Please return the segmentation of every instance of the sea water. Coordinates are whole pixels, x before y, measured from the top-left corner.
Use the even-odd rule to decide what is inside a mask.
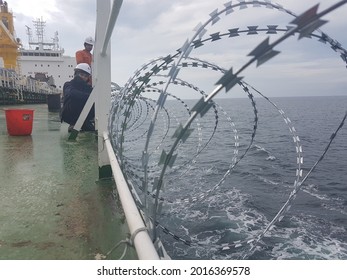
[[[178,155],[172,166],[166,166],[163,185],[160,190],[161,208],[157,217],[158,224],[157,232],[170,256],[175,259],[347,259],[347,129],[344,125],[335,136],[331,136],[340,125],[347,108],[347,97],[305,97],[271,98],[273,104],[262,98],[255,98],[255,105],[247,98],[214,100],[216,104],[205,115],[195,119],[190,127],[192,131],[187,139],[181,140],[173,153]],[[138,182],[138,192],[143,188],[143,166],[141,156],[149,139],[150,169],[149,177],[157,177],[163,170],[163,164],[157,163],[164,150],[168,153],[175,138],[172,132],[189,118],[188,110],[198,101],[189,100],[182,102],[168,100],[165,104],[165,113],[159,114],[152,133],[148,138],[148,121],[136,117],[124,135],[124,154],[127,158],[126,174]],[[333,141],[323,158],[301,186],[281,221],[276,221],[268,231],[268,226],[293,192],[297,179],[302,180],[317,161],[323,156],[331,137]],[[150,187],[157,184],[148,178],[149,192],[155,193]],[[303,174],[298,178],[298,172]],[[258,241],[248,243],[254,239]]]

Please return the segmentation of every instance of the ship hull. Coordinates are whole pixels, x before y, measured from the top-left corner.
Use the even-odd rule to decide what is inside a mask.
[[[21,93],[18,93],[15,89],[7,88],[0,87],[0,105],[6,105],[27,104],[42,104],[47,103],[47,95],[42,93],[38,93],[26,91],[22,91]]]

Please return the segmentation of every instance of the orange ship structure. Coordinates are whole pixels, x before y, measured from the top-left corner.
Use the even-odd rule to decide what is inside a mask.
[[[13,15],[8,9],[8,5],[6,1],[0,0],[0,19],[1,17],[0,24],[0,58],[1,60],[0,65],[3,64],[2,68],[3,67],[7,69],[17,70],[17,66],[18,50],[20,43],[19,39],[15,39],[14,32]]]

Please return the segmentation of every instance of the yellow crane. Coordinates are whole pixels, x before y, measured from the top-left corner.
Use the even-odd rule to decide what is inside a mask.
[[[13,14],[8,11],[8,6],[6,1],[0,0],[0,56],[3,60],[4,68],[16,70],[17,66],[18,48],[20,44],[19,40],[14,37],[14,33]]]

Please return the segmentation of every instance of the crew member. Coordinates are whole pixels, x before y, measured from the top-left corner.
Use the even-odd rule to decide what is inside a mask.
[[[84,49],[82,50],[77,51],[75,55],[77,64],[83,63],[87,63],[91,68],[92,66],[93,56],[91,52],[93,48],[94,42],[93,38],[91,37],[87,37],[84,42]],[[89,84],[92,85],[92,78],[91,75],[88,81]]]
[[[84,42],[84,49],[82,50],[77,51],[75,55],[77,64],[83,63],[87,63],[91,68],[92,64],[93,57],[91,52],[93,48],[94,42],[93,38],[91,37],[87,37]]]
[[[80,63],[75,67],[74,72],[74,78],[70,81],[66,82],[63,87],[63,106],[61,110],[61,122],[65,122],[70,125],[68,129],[69,133],[73,130],[74,126],[78,119],[92,91],[92,86],[87,83],[91,75],[91,67],[86,63]],[[81,128],[82,131],[95,131],[94,120],[95,114],[94,104]]]

